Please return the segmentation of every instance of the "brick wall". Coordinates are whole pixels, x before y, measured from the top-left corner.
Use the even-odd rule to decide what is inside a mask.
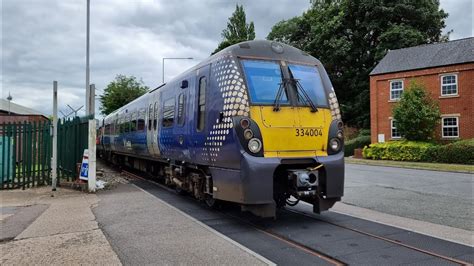
[[[390,101],[390,81],[397,79],[403,80],[404,90],[409,86],[410,81],[416,80],[425,86],[432,98],[439,102],[440,109],[442,115],[451,115],[459,117],[459,139],[465,139],[474,138],[474,63],[467,63],[455,65],[426,69],[376,75],[370,76],[370,98],[371,120],[371,135],[372,143],[378,142],[378,134],[384,134],[386,142],[391,140],[391,134],[390,119],[392,116],[392,109],[396,101]],[[441,96],[441,74],[457,74],[458,82],[458,96]],[[436,130],[436,135],[437,139],[443,139],[441,136],[441,121]]]
[[[15,114],[7,115],[9,114],[0,113],[0,124],[5,123],[17,123],[22,122],[20,123],[27,122],[34,122],[38,123],[39,122],[43,122],[48,120],[45,116],[41,115],[19,115]]]

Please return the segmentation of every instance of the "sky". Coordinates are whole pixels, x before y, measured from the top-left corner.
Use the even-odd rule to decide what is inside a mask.
[[[237,1],[217,0],[182,0],[178,1],[162,0],[91,0],[90,81],[96,85],[98,96],[117,74],[132,75],[143,80],[144,84],[151,88],[157,87],[162,81],[162,57],[192,57],[192,60],[167,60],[165,64],[165,80],[168,80],[208,57],[222,39],[221,33],[234,10],[236,3],[243,4],[247,15],[247,20],[255,23],[256,39],[264,39],[276,22],[302,14],[309,6],[309,0],[241,0]],[[86,0],[3,0],[0,4],[2,13],[1,26],[1,34],[2,48],[0,54],[2,61],[0,81],[2,98],[6,98],[10,92],[14,102],[37,110],[45,114],[52,114],[52,88],[53,80],[57,80],[59,85],[58,93],[59,109],[67,114],[71,111],[67,105],[77,108],[85,104]],[[473,37],[473,0],[441,0],[441,7],[449,14],[444,32],[452,30],[450,40]],[[100,102],[96,101],[97,110]]]

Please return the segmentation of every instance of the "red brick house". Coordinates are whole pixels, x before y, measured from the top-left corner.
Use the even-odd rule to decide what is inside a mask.
[[[436,134],[437,139],[441,140],[474,139],[474,38],[469,38],[440,43],[417,46],[389,51],[370,74],[371,143],[401,139],[400,135],[393,123],[392,112],[393,105],[400,99],[404,89],[409,85],[410,81],[415,80],[425,86],[432,98],[439,102],[441,113],[441,119]]]

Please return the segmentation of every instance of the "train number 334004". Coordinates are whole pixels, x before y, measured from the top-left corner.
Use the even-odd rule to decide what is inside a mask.
[[[316,137],[317,136],[322,136],[322,129],[314,128],[308,129],[307,127],[306,129],[302,128],[297,128],[295,134],[297,136],[303,137],[304,136]]]

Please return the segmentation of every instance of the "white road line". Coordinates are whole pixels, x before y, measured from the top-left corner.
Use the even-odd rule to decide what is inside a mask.
[[[229,242],[238,247],[244,251],[255,257],[268,265],[276,265],[276,264],[268,259],[257,253],[253,251],[239,243],[224,235],[193,217],[189,215],[177,208],[162,200],[149,192],[134,184],[131,184],[134,186],[167,206],[194,222],[203,227],[212,233],[221,238]]]

